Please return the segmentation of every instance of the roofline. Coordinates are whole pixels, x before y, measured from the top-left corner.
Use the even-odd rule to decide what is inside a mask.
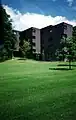
[[[48,27],[55,27],[53,25],[49,25],[47,26],[40,29],[40,30],[44,29]]]
[[[74,26],[65,22],[60,22],[62,23],[59,23],[55,25],[49,25],[45,27],[38,29],[40,28],[32,27],[28,28],[22,31],[14,30],[12,31],[23,32],[30,29],[34,28],[40,30],[44,29],[48,27],[53,27],[64,23],[73,27]]]
[[[62,23],[59,23],[53,26],[56,26],[62,24],[66,24],[72,26],[74,26],[70,24],[65,22],[60,22]]]
[[[23,32],[30,29],[34,28],[40,30],[40,29],[35,27],[32,27],[28,28],[20,32]]]

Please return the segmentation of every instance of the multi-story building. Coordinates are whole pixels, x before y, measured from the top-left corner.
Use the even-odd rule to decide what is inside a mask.
[[[70,37],[72,36],[72,32],[73,28],[72,25],[62,22],[63,23],[58,24],[54,26],[50,25],[44,28],[40,29],[32,27],[26,30],[19,32],[20,31],[15,31],[15,33],[17,36],[17,41],[18,39],[16,46],[18,51],[19,49],[19,38],[21,41],[25,39],[25,40],[29,41],[28,40],[30,41],[31,49],[31,55],[37,59],[40,59],[46,61],[51,61],[49,60],[53,61],[56,60],[56,56],[55,55],[56,51],[60,46],[60,42],[63,36],[66,37]]]
[[[71,37],[72,35],[72,29],[73,29],[72,25],[70,25],[66,23],[63,22],[63,23],[58,24],[54,26],[48,26],[44,28],[41,29],[41,55],[43,60],[48,60],[46,61],[51,60],[56,60],[56,55],[55,57],[56,50],[60,47],[60,43],[61,39],[63,36],[66,37]]]
[[[42,60],[48,60],[48,58],[50,60],[51,56],[50,58],[51,52],[50,47],[52,47],[53,43],[53,34],[52,36],[53,32],[52,33],[53,29],[53,26],[49,25],[51,26],[48,26],[44,28],[43,28],[39,31],[41,31],[41,54]],[[49,58],[48,57],[49,55]]]
[[[24,39],[30,42],[31,48],[31,55],[35,58],[40,59],[41,48],[40,45],[40,29],[32,27],[28,29],[21,32],[20,33],[20,40],[24,40]]]

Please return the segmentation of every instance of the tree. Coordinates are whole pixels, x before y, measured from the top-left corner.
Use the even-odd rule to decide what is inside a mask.
[[[11,20],[9,15],[8,15],[3,7],[3,6],[0,5],[0,16],[1,22],[1,26],[0,33],[1,31],[0,38],[0,42],[1,40],[4,46],[3,49],[6,49],[6,51],[8,54],[7,53],[8,59],[11,58],[12,58],[12,53],[14,49],[14,47],[16,40],[16,36],[14,34],[12,27],[12,20]]]
[[[71,62],[75,59],[76,55],[76,43],[74,41],[73,37],[69,37],[67,38],[63,37],[61,40],[60,45],[60,50],[59,48],[56,52],[56,54],[58,58],[59,59],[64,61],[66,58],[69,62],[69,69],[71,69]]]
[[[30,51],[31,47],[30,46],[30,42],[25,40],[22,40],[20,43],[20,51],[22,55],[22,57],[26,58],[28,54]]]
[[[72,37],[73,35],[73,41],[76,42],[76,26],[74,27],[73,28],[73,32]]]
[[[7,50],[3,47],[1,48],[0,49],[0,62],[2,62],[8,59],[8,54]]]

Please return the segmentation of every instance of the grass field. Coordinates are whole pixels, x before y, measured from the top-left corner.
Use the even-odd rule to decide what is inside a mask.
[[[73,68],[75,69],[71,70],[67,70],[65,69],[61,70],[51,69],[54,68],[68,68],[68,66],[56,66],[60,63],[56,62],[40,62],[29,60],[24,61],[22,60],[11,60],[1,63],[0,64],[0,120],[76,120],[76,68],[74,65]]]

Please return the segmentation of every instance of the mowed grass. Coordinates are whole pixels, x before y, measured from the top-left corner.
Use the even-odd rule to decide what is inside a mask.
[[[58,62],[40,62],[29,60],[24,61],[22,60],[11,60],[3,63],[0,63],[0,120],[76,120],[76,68],[74,67],[73,66],[74,70],[54,70],[49,68],[57,68],[61,66],[56,66],[60,63]],[[68,66],[63,66],[66,68],[68,68]]]

